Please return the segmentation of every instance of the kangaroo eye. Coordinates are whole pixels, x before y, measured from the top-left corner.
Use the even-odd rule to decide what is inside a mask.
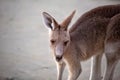
[[[67,45],[69,41],[65,41],[64,44],[65,47]]]
[[[53,44],[57,41],[54,40],[50,40],[51,44]]]

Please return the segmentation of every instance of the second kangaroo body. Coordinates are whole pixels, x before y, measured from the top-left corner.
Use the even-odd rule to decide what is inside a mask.
[[[91,10],[82,15],[69,30],[68,27],[75,13],[75,11],[74,11],[60,24],[58,24],[58,23],[52,16],[45,12],[43,12],[43,15],[46,26],[50,29],[50,46],[51,48],[57,63],[58,75],[57,80],[62,80],[62,76],[65,66],[67,65],[69,69],[69,75],[68,80],[77,80],[77,79],[81,72],[82,71],[80,62],[84,60],[86,60],[92,57],[92,66],[91,71],[90,80],[102,80],[101,71],[101,60],[103,53],[105,53],[107,61],[107,65],[105,73],[105,76],[102,78],[105,80],[113,80],[113,75],[115,67],[118,62],[120,58],[120,5],[109,5],[105,6],[102,6]]]

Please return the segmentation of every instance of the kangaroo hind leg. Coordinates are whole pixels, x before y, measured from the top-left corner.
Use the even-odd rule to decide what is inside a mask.
[[[107,44],[105,51],[106,49],[105,53],[107,62],[106,70],[104,78],[104,80],[113,80],[114,71],[117,64],[120,58],[120,45],[117,43],[113,43],[111,44]]]
[[[98,54],[100,55],[93,56],[91,60],[91,71],[89,80],[102,80],[101,73],[101,63],[102,55],[104,54]]]

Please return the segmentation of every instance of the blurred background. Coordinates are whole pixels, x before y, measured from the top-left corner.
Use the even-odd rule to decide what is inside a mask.
[[[48,40],[48,32],[46,28],[44,27],[41,14],[44,10],[45,11],[49,13],[56,18],[57,21],[60,22],[66,17],[74,10],[76,10],[77,11],[74,18],[72,23],[74,23],[78,18],[80,16],[87,11],[91,9],[101,5],[116,4],[120,4],[120,0],[62,0],[12,0],[0,0],[0,80],[9,80],[6,78],[12,78],[15,80],[56,80],[57,71],[56,68],[55,62],[54,62],[52,54],[50,52]],[[89,79],[90,67],[90,59],[86,61],[82,62],[82,67],[83,71],[78,80],[87,80]],[[120,64],[119,64],[116,69],[115,73],[114,80],[119,80],[120,78]],[[65,71],[63,80],[67,80],[67,77],[68,73],[66,69]],[[103,63],[102,67],[104,72],[105,66],[105,65]],[[103,61],[105,64],[105,59],[103,59]]]

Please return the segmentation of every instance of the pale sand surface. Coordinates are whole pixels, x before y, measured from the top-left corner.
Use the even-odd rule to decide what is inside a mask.
[[[60,22],[69,14],[75,9],[77,11],[72,23],[80,16],[85,12],[97,6],[109,4],[119,4],[120,2],[119,0],[69,0],[0,0],[0,80],[56,80],[56,76],[57,74],[55,62],[53,60],[52,56],[49,52],[48,39],[48,32],[45,28],[43,24],[41,13],[44,11],[46,11],[53,15]],[[87,80],[89,79],[90,67],[90,60],[83,62],[82,65],[83,71],[78,80]],[[120,74],[120,65],[119,63],[115,72],[115,76],[114,80],[120,80],[119,78]],[[65,71],[63,80],[67,80],[67,75],[68,73],[66,69]],[[103,72],[105,68],[103,64]],[[105,62],[105,59],[103,59],[103,62]]]

